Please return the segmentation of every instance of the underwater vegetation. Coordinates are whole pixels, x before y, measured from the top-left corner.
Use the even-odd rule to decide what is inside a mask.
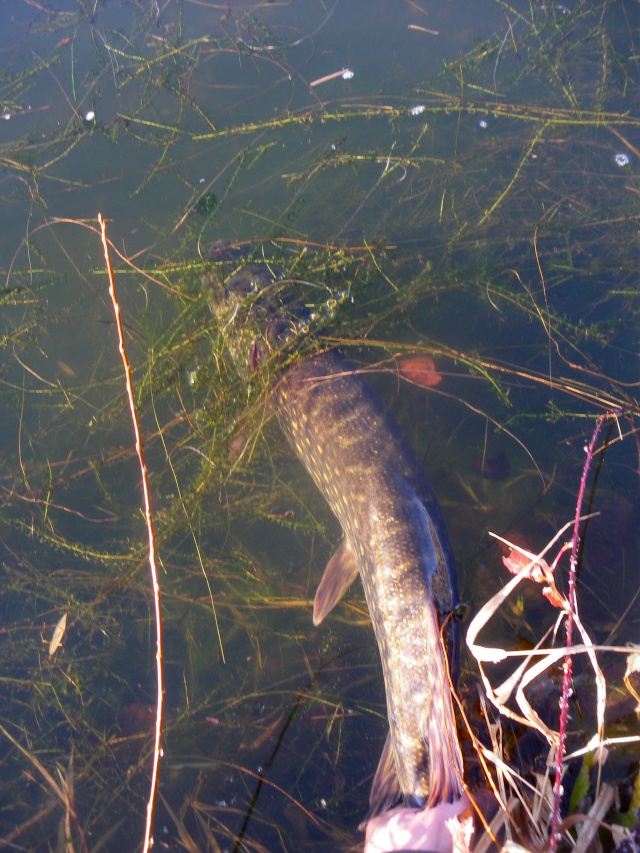
[[[460,32],[462,0],[434,7],[421,0],[380,6],[370,29],[346,3],[236,4],[115,2],[54,5],[9,0],[0,56],[0,268],[0,418],[0,838],[7,849],[86,851],[142,848],[154,755],[159,771],[153,833],[157,849],[250,851],[352,849],[363,845],[358,831],[388,726],[382,678],[364,597],[357,585],[319,628],[312,626],[312,597],[340,537],[336,522],[277,430],[268,401],[278,366],[269,360],[240,377],[208,307],[208,283],[220,273],[250,276],[264,266],[305,300],[307,315],[286,355],[292,361],[339,344],[384,397],[424,462],[447,519],[477,659],[462,647],[460,728],[470,789],[491,786],[502,802],[494,832],[528,849],[614,850],[639,808],[637,659],[639,568],[639,380],[640,6],[630,0],[554,4],[487,2],[489,33]],[[147,512],[97,214],[104,217],[148,485]],[[154,530],[164,685],[161,756],[158,750],[157,619],[149,567],[148,518]],[[564,663],[565,622],[572,607],[577,619],[571,684]],[[395,57],[367,63],[380,29],[399,41]],[[558,763],[559,698],[567,693],[564,750]],[[444,56],[431,67],[426,56],[441,48]]]

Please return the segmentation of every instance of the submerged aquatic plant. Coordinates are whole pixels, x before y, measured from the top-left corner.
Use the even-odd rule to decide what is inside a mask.
[[[285,285],[306,296],[309,314],[287,358],[302,358],[310,349],[341,344],[383,392],[423,455],[447,513],[466,597],[479,611],[502,582],[485,530],[547,542],[572,513],[584,444],[602,412],[628,411],[611,439],[582,553],[579,620],[606,683],[612,731],[589,740],[600,727],[602,676],[582,673],[583,740],[570,726],[570,754],[617,742],[605,765],[601,756],[582,760],[574,804],[549,807],[550,773],[532,781],[513,744],[479,745],[509,822],[514,791],[545,845],[554,808],[566,844],[581,811],[605,809],[596,773],[636,789],[637,747],[620,745],[636,720],[626,683],[635,685],[634,664],[599,651],[632,641],[637,610],[637,47],[629,3],[579,2],[569,11],[559,5],[499,4],[501,30],[417,83],[415,67],[400,86],[391,77],[369,91],[366,71],[343,81],[346,60],[316,65],[318,39],[331,33],[329,47],[341,43],[332,27],[343,7],[307,4],[307,32],[292,32],[276,3],[196,17],[196,5],[122,5],[114,9],[81,5],[72,13],[16,4],[30,16],[24,51],[18,39],[0,71],[3,247],[0,543],[3,546],[0,838],[25,849],[101,849],[142,839],[156,714],[154,629],[138,468],[95,222],[98,207],[106,212],[156,525],[159,582],[163,595],[166,707],[156,837],[189,849],[311,849],[360,843],[356,833],[385,731],[384,697],[361,596],[354,592],[320,633],[312,628],[309,605],[323,564],[337,543],[332,519],[292,460],[270,419],[269,390],[278,365],[268,363],[246,380],[235,374],[207,305],[207,282],[265,265]],[[556,619],[575,610],[557,574],[538,564],[547,599],[528,591],[523,573],[492,623],[491,647],[534,646]],[[499,706],[525,722],[558,728],[546,715],[558,689],[531,674],[566,650],[540,647],[514,684],[515,700]],[[463,708],[471,719],[476,669],[464,673]],[[424,39],[421,3],[400,4]],[[502,722],[504,741],[524,742],[518,726]],[[235,259],[220,261],[219,240],[240,248]],[[484,478],[488,460],[501,458],[503,476]],[[633,810],[610,807],[616,821],[630,821]]]

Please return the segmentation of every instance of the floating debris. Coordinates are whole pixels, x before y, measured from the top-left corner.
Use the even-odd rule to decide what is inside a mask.
[[[613,164],[621,168],[628,166],[631,162],[631,157],[625,152],[619,152],[613,155],[612,160]]]
[[[416,30],[422,32],[429,34],[438,36],[441,33],[438,31],[414,24],[409,24],[408,29]]]
[[[345,80],[351,80],[354,76],[354,72],[350,69],[344,68],[340,70],[324,76],[313,81],[309,85],[310,87],[314,87],[337,78],[340,77]]]
[[[62,643],[66,629],[67,619],[67,612],[60,619],[56,625],[49,647],[49,657],[51,658],[55,653]]]

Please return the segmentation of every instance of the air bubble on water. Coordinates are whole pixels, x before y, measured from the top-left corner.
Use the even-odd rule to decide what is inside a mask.
[[[409,112],[411,116],[418,116],[425,112],[427,106],[419,104],[414,106],[410,108]]]
[[[343,80],[348,80],[352,79],[355,75],[353,70],[347,68],[343,70],[342,75],[341,75]]]
[[[615,165],[621,168],[625,167],[629,165],[631,161],[631,157],[625,152],[619,152],[613,155],[612,161]]]

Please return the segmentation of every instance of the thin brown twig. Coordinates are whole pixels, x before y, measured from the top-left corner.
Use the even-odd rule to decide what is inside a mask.
[[[151,507],[149,483],[142,442],[140,425],[135,402],[131,368],[126,352],[124,334],[109,252],[105,220],[98,214],[101,231],[106,270],[109,281],[109,292],[112,300],[118,337],[119,350],[123,364],[127,392],[136,442],[136,450],[140,465],[149,547],[149,562],[154,598],[156,633],[156,660],[157,696],[155,738],[153,761],[143,852],[148,853],[152,844],[152,830],[158,787],[160,758],[162,749],[162,735],[164,706],[163,637],[161,596],[156,563],[156,550],[154,525]]]

